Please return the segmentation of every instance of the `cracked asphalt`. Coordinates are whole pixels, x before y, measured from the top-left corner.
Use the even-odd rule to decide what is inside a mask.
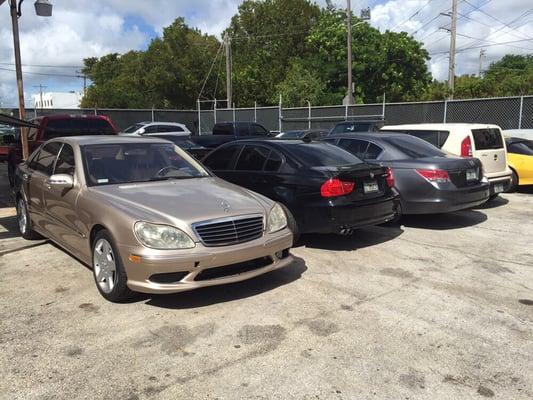
[[[401,226],[365,228],[352,237],[307,236],[293,252],[297,261],[289,267],[247,282],[167,296],[142,296],[130,303],[118,305],[106,302],[96,291],[90,270],[48,241],[28,242],[18,237],[13,209],[4,183],[0,190],[0,390],[0,399],[321,399],[532,399],[533,391],[533,191],[507,195],[486,207],[439,216],[405,218]]]

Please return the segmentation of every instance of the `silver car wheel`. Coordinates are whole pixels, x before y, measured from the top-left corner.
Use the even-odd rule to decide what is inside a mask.
[[[23,199],[19,199],[18,203],[17,204],[17,210],[18,218],[17,216],[19,227],[20,232],[23,236],[26,232],[27,228],[27,216],[25,203]]]
[[[116,280],[116,263],[114,254],[111,245],[107,240],[102,238],[97,241],[93,251],[93,266],[95,278],[98,285],[103,292],[107,294],[112,292],[115,286]]]

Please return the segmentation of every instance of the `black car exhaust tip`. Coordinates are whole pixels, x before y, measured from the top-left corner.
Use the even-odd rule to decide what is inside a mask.
[[[340,230],[340,234],[343,236],[349,236],[353,234],[354,232],[352,228],[343,228]]]

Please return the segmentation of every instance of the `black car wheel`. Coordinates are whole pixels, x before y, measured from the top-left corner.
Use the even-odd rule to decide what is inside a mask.
[[[511,181],[509,185],[509,186],[505,192],[507,193],[511,193],[516,191],[518,188],[519,182],[519,178],[517,174],[513,169],[512,172]]]
[[[42,238],[39,234],[32,229],[32,223],[28,212],[26,203],[21,196],[17,201],[16,209],[17,213],[17,219],[20,233],[23,238],[27,240],[32,240]]]

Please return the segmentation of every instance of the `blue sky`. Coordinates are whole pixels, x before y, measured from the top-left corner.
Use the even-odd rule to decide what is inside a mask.
[[[113,52],[121,53],[133,49],[145,49],[152,39],[161,33],[176,17],[183,16],[188,24],[209,33],[219,35],[236,12],[241,0],[151,0],[147,1],[115,0],[52,0],[55,9],[52,18],[40,18],[34,15],[31,2],[23,2],[23,15],[20,19],[21,43],[26,99],[39,90],[35,86],[41,84],[47,86],[46,91],[82,90],[83,80],[76,76],[84,58],[103,55]],[[533,53],[533,5],[530,0],[460,0],[459,4],[457,73],[478,73],[480,47],[485,46],[486,56],[483,60],[484,66],[508,53]],[[439,14],[449,10],[452,0],[352,0],[352,10],[357,14],[361,8],[372,7],[371,25],[381,30],[406,31],[425,44],[432,57],[429,66],[434,76],[439,79],[445,79],[447,72],[447,52],[449,45],[449,34],[438,27],[449,26],[449,18]],[[16,104],[16,92],[11,29],[9,23],[8,8],[5,4],[0,7],[0,93],[0,105],[11,106]],[[345,0],[332,0],[337,6],[345,6]],[[318,0],[320,6],[325,6],[326,0]],[[511,41],[515,43],[506,45],[497,45]]]

